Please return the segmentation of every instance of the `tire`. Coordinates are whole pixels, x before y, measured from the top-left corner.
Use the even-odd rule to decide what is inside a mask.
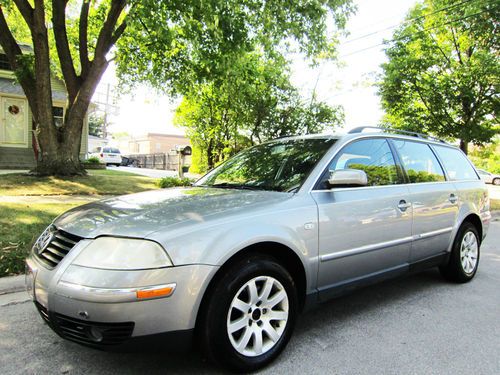
[[[475,226],[469,222],[463,223],[458,232],[454,241],[450,257],[448,264],[444,265],[440,267],[440,272],[447,280],[458,283],[466,283],[473,279],[478,269],[480,253],[480,244],[481,244],[478,232]]]
[[[202,351],[208,359],[233,371],[242,372],[252,372],[265,366],[275,359],[286,346],[292,334],[298,311],[298,301],[296,285],[288,271],[273,258],[255,254],[247,257],[231,265],[210,289],[202,305],[199,337]]]
[[[497,186],[500,185],[500,178],[495,178],[494,180],[493,178],[492,184]]]

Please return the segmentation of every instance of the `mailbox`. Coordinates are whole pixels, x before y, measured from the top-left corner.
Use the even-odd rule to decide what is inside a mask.
[[[192,150],[191,146],[187,145],[177,145],[176,147],[176,151],[182,155],[187,156],[192,155]]]

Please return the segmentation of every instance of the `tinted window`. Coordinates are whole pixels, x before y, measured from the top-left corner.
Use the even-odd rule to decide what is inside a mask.
[[[310,139],[284,139],[255,146],[241,152],[218,167],[199,180],[196,185],[224,188],[253,189],[284,191],[291,191],[300,187],[305,179],[316,164],[334,143],[336,139],[322,139],[312,138]]]
[[[478,178],[473,168],[470,163],[466,157],[460,150],[448,147],[438,146],[434,146],[435,150],[442,161],[447,172],[451,180],[462,180],[473,179],[477,180]]]
[[[386,140],[382,139],[367,139],[354,142],[348,145],[339,152],[330,165],[323,177],[322,188],[328,188],[327,180],[331,171],[346,169],[354,169],[363,170],[367,175],[369,186],[375,186],[396,184],[400,182],[397,171],[396,165],[390,148]]]
[[[440,181],[444,181],[445,179],[444,173],[435,155],[427,144],[415,142],[399,140],[393,140],[395,146],[398,152],[404,167],[411,183],[429,182]]]
[[[120,153],[119,149],[115,148],[105,147],[107,148],[104,148],[103,152],[108,153],[113,153],[120,154]]]

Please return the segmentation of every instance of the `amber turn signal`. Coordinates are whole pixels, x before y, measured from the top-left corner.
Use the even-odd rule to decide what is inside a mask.
[[[168,284],[170,285],[166,285],[155,287],[146,288],[139,290],[136,291],[136,297],[139,299],[147,299],[164,297],[168,297],[172,295],[175,289],[176,284]]]

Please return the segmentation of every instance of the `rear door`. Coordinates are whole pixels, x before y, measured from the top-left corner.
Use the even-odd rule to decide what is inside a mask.
[[[412,232],[413,240],[410,261],[414,263],[428,259],[446,252],[451,240],[451,236],[458,211],[458,198],[456,189],[452,181],[447,181],[442,167],[430,146],[424,142],[396,139],[390,140],[397,151],[409,182],[410,199],[413,209],[413,221]]]
[[[411,208],[408,204],[409,198],[408,186],[404,185],[387,139],[378,137],[353,141],[337,153],[322,177],[312,194],[318,206],[319,214],[319,274],[318,283],[320,291],[320,298],[326,299],[340,292],[345,286],[369,281],[373,278],[406,271],[411,243]],[[362,187],[329,188],[327,183],[329,172],[341,169],[359,169],[365,171],[368,177],[368,186]]]

